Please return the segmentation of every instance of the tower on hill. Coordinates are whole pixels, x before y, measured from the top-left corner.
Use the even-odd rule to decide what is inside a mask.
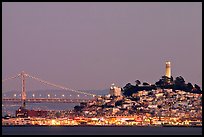
[[[171,78],[171,65],[170,61],[166,61],[166,71],[165,76],[168,76],[166,77]]]

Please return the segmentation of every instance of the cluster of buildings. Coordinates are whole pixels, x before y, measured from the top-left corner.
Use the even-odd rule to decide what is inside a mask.
[[[180,90],[164,89],[160,88],[149,90],[142,90],[132,94],[131,96],[124,96],[120,87],[118,87],[112,84],[108,95],[100,96],[88,102],[82,102],[79,106],[75,106],[73,110],[65,111],[54,111],[32,110],[28,110],[22,107],[16,111],[16,118],[8,119],[2,119],[3,125],[11,125],[9,124],[18,125],[85,125],[133,125],[142,126],[155,125],[159,126],[164,125],[173,125],[198,126],[202,126],[202,94],[187,92]],[[166,75],[169,79],[171,76],[170,62],[166,62]]]
[[[152,124],[148,119],[153,119],[153,121],[161,121],[158,123],[164,123],[171,124],[173,120],[178,123],[182,123],[185,121],[189,121],[187,123],[195,122],[202,123],[202,94],[197,94],[186,92],[180,90],[172,91],[172,89],[156,89],[158,90],[146,91],[140,91],[132,95],[132,97],[126,97],[121,95],[115,96],[108,95],[94,99],[86,104],[82,104],[78,107],[82,109],[76,111],[75,115],[79,116],[88,117],[102,117],[100,116],[109,117],[123,117],[127,116],[131,117],[140,116],[143,121],[148,121]],[[118,91],[115,92],[118,94]]]
[[[131,119],[139,116],[142,120],[142,124],[149,125],[155,125],[153,124],[159,125],[163,124],[172,125],[202,125],[202,94],[187,92],[180,90],[176,90],[159,88],[150,90],[144,90],[134,93],[130,96],[124,96],[120,88],[112,84],[110,89],[110,93],[107,95],[99,97],[87,103],[80,104],[75,111],[75,116],[92,117],[110,117],[114,118],[123,117],[127,117]],[[171,79],[171,70],[170,63],[169,60],[166,64],[166,72],[165,76]]]
[[[119,93],[121,92],[118,87],[112,86],[110,90],[110,94],[104,96],[98,97],[91,101],[86,103],[82,102],[79,106],[72,110],[66,111],[41,111],[27,110],[20,108],[16,111],[16,118],[2,119],[2,125],[73,125],[102,125],[107,126],[111,125],[124,126],[124,125],[131,126],[135,125],[138,126],[161,126],[166,125],[189,126],[202,126],[202,94],[198,94],[190,93],[178,90],[173,92],[171,89],[160,89],[149,91],[140,91],[136,93],[131,97],[126,97]]]

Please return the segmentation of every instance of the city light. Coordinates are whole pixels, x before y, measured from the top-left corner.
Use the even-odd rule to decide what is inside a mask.
[[[47,112],[48,106],[44,107],[45,111],[43,109],[42,113],[27,113],[31,110],[27,110],[26,109],[24,113],[21,108],[16,112],[16,116],[15,119],[19,122],[13,123],[14,120],[11,120],[9,124],[19,124],[21,125],[25,124],[25,121],[32,125],[69,125],[68,117],[73,117],[72,124],[79,125],[84,122],[90,125],[129,125],[150,126],[148,125],[160,126],[164,124],[177,126],[182,125],[192,126],[199,125],[203,125],[199,122],[202,122],[202,94],[189,93],[181,90],[165,89],[158,88],[150,90],[140,90],[130,96],[119,94],[116,86],[114,86],[113,90],[111,89],[108,95],[102,96],[103,95],[85,94],[81,95],[78,91],[78,94],[61,94],[61,98],[50,99],[51,95],[58,96],[54,93],[47,94],[47,100],[46,97],[46,93],[44,94],[42,93],[45,97],[38,99],[34,98],[35,94],[30,93],[29,96],[33,95],[31,101],[44,101],[48,102],[57,103],[57,101],[64,102],[73,103],[80,102],[79,106],[74,107],[74,111],[71,110],[70,113],[66,111],[55,111]],[[88,95],[94,97],[88,101],[85,99],[80,99],[80,94],[82,98],[83,97]],[[23,121],[20,123],[17,118],[22,116],[26,116],[26,119],[20,119]],[[5,99],[5,101],[15,101],[21,99],[15,98],[11,99]],[[21,96],[19,93],[15,94],[11,93],[10,96],[12,97]],[[3,119],[4,125],[8,125],[8,119]],[[63,98],[66,96],[70,96],[70,99]],[[26,98],[26,94],[21,94]],[[27,116],[30,119],[27,122]],[[33,114],[35,117],[31,118]],[[59,98],[60,96],[59,92],[58,94]],[[124,111],[125,108],[128,111]],[[72,95],[75,97],[71,98]],[[23,101],[26,101],[22,98]],[[3,94],[5,96],[7,95]]]
[[[56,121],[54,120],[51,121],[52,125],[56,125]]]

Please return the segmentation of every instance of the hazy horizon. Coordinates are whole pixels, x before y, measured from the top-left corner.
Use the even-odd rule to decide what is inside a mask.
[[[124,87],[129,82],[135,85],[134,81],[138,79],[142,82],[146,82],[153,83],[159,80],[165,73],[165,61],[171,61],[172,71],[172,77],[182,76],[186,82],[190,82],[194,85],[197,84],[202,87],[202,2],[173,2],[169,3],[149,2],[130,2],[126,3],[122,2],[87,3],[39,2],[2,2],[2,9],[2,79],[4,79],[24,71],[32,75],[57,84],[74,89],[87,90],[92,89],[106,89],[110,87],[112,83],[120,87]],[[28,90],[37,89],[39,85],[34,82],[27,85]],[[10,84],[4,85],[3,90],[19,84],[19,88],[22,83],[14,82]],[[38,89],[44,88],[43,86]]]

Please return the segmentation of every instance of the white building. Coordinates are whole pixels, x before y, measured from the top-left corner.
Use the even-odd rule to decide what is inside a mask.
[[[113,96],[121,96],[123,94],[121,92],[121,88],[117,87],[113,84],[112,83],[110,90],[110,95]]]

